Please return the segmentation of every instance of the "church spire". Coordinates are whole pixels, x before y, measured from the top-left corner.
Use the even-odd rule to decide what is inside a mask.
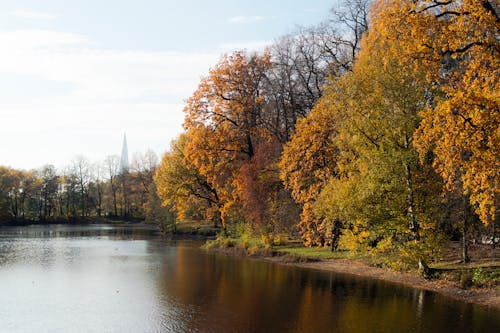
[[[120,163],[120,172],[123,173],[128,171],[129,167],[128,153],[128,149],[127,142],[126,133],[124,133],[123,143],[122,148]]]

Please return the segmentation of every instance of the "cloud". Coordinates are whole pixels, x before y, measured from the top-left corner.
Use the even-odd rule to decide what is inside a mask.
[[[44,48],[54,50],[64,46],[91,44],[91,41],[82,35],[70,33],[47,30],[17,30],[15,31],[10,31],[0,32],[0,45],[6,45],[10,46],[7,50],[2,52],[7,54],[21,51],[26,54],[31,52],[36,48]]]
[[[224,52],[228,52],[240,50],[255,51],[261,51],[265,50],[265,48],[271,45],[273,41],[263,40],[260,40],[256,41],[245,42],[233,43],[227,43],[222,45],[221,47]]]
[[[38,20],[52,20],[56,18],[57,17],[56,15],[44,12],[33,11],[19,10],[15,10],[17,11],[13,11],[9,12],[9,15],[14,16],[21,18],[27,19]]]
[[[99,160],[110,154],[119,154],[123,132],[127,131],[131,151],[144,151],[150,147],[160,154],[167,148],[170,140],[181,132],[183,100],[190,96],[199,83],[200,75],[207,72],[219,59],[219,53],[204,53],[105,49],[97,47],[95,43],[82,35],[46,30],[21,30],[0,33],[0,45],[9,45],[0,51],[0,73],[5,85],[11,85],[7,91],[19,92],[6,99],[0,99],[0,142],[15,142],[15,148],[8,145],[0,146],[0,163],[22,168],[37,167],[47,162],[60,166],[70,161],[71,157],[80,154]]]
[[[77,98],[87,101],[100,101],[127,100],[168,94],[186,97],[195,87],[201,73],[206,73],[219,57],[216,53],[188,53],[178,52],[99,49],[94,47],[92,42],[80,35],[53,31],[33,30],[23,30],[10,32],[0,32],[0,45],[10,45],[0,55],[0,72],[15,73],[26,75],[33,75],[47,80],[71,83],[76,89],[66,98],[73,99]]]
[[[262,16],[235,16],[228,19],[229,24],[230,23],[243,24],[252,23],[264,20],[266,18]]]

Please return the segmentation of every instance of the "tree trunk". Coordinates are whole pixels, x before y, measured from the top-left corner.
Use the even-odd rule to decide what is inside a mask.
[[[415,207],[414,200],[412,183],[411,178],[411,171],[409,165],[405,163],[405,172],[407,192],[407,203],[408,225],[409,229],[412,233],[413,239],[417,241],[419,240],[419,225],[415,215]]]
[[[491,222],[490,221],[491,229],[492,229],[491,232],[492,243],[491,249],[492,253],[491,256],[492,258],[496,258],[495,257],[496,240],[495,242],[496,235],[496,229],[495,222],[496,220],[494,216]]]
[[[113,197],[114,211],[114,215],[115,217],[118,216],[117,203],[117,196],[116,189],[113,189]]]
[[[335,221],[333,225],[332,231],[331,248],[331,252],[337,251],[338,247],[339,240],[340,234],[340,223],[339,221]]]
[[[496,230],[496,222],[500,217],[499,199],[500,195],[496,195],[495,200],[495,211],[491,222],[492,228],[492,258],[496,258],[496,252],[495,254],[496,246],[496,235],[497,237]]]
[[[467,231],[467,223],[465,218],[464,221],[462,237],[462,259],[463,263],[468,263],[470,262],[470,258],[468,254],[468,247],[467,236],[468,238]]]
[[[470,210],[469,203],[466,201],[468,200],[465,196],[464,201],[464,214],[463,218],[462,239],[462,259],[463,263],[469,263],[470,259],[468,251],[468,233],[467,231],[471,213]]]

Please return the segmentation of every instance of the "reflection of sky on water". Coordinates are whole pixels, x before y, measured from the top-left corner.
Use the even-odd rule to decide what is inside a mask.
[[[15,236],[0,238],[0,291],[2,295],[0,305],[0,327],[10,332],[149,332],[156,330],[165,309],[157,303],[154,284],[156,277],[158,256],[152,255],[147,251],[149,240],[120,240],[121,236],[88,236],[89,229],[82,227],[57,227],[52,230],[48,227],[11,231]],[[99,230],[98,235],[104,230],[112,229],[91,227],[90,230]],[[64,237],[61,232],[69,236]]]

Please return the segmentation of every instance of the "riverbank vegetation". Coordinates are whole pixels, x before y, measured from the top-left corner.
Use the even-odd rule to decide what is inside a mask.
[[[160,199],[179,219],[199,219],[222,228],[220,235],[210,246],[239,246],[251,251],[260,244],[272,246],[283,237],[299,238],[305,246],[349,253],[372,258],[373,264],[405,270],[421,269],[430,275],[439,269],[428,263],[438,263],[446,249],[454,248],[463,264],[470,261],[470,247],[474,244],[489,244],[490,249],[481,253],[497,266],[495,248],[500,210],[500,99],[499,42],[500,12],[496,2],[484,0],[449,1],[351,0],[333,9],[329,20],[320,26],[300,29],[294,34],[281,38],[261,53],[236,52],[222,56],[186,102],[184,132],[172,144],[154,176]],[[449,245],[461,243],[460,249]]]

